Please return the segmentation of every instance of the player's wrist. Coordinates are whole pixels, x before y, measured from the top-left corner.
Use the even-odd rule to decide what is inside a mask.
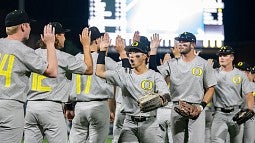
[[[204,109],[202,105],[197,106],[199,107],[202,112],[203,110]]]
[[[207,103],[203,101],[202,101],[199,106],[201,106],[202,110],[207,106]]]
[[[106,51],[99,51],[97,62],[97,64],[105,64],[105,59]]]

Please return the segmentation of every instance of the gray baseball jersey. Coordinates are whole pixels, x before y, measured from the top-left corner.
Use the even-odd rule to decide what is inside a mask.
[[[204,88],[207,88],[215,85],[216,83],[215,78],[212,67],[209,64],[206,60],[198,56],[196,56],[194,60],[190,62],[184,62],[181,57],[177,59],[175,58],[170,60],[164,64],[160,66],[158,66],[158,69],[163,76],[164,77],[170,76],[170,90],[172,97],[172,101],[177,101],[182,100],[194,103],[200,103],[203,98],[204,94]]]
[[[124,68],[120,68],[113,71],[114,70],[107,70],[106,73],[106,81],[117,85],[121,87],[122,90],[124,111],[125,112],[130,115],[139,116],[155,116],[156,112],[141,113],[138,104],[138,99],[146,94],[146,92],[153,91],[157,90],[159,93],[164,94],[169,93],[169,91],[166,83],[162,76],[158,73],[150,69],[144,73],[140,75],[135,74],[133,70],[128,69]]]
[[[69,81],[66,77],[65,75],[67,71],[69,71],[73,73],[78,73],[82,74],[84,73],[86,69],[86,64],[85,66],[84,60],[59,50],[56,50],[57,57],[58,61],[58,76],[55,78],[49,78],[45,76],[36,73],[32,73],[30,77],[30,90],[28,96],[28,100],[40,100],[53,101],[66,102],[68,101],[69,93]],[[47,51],[48,50],[39,48],[36,51],[37,54],[40,55],[46,60],[47,56]]]
[[[96,66],[98,53],[94,52],[93,51],[92,55],[94,66],[93,64],[94,70],[94,74],[92,75],[88,75],[72,74],[71,89],[71,95],[70,93],[71,98],[69,98],[73,101],[88,101],[99,100],[104,99],[113,98],[113,93],[114,89],[113,85],[108,84],[105,80],[95,75]],[[119,65],[109,57],[106,57],[105,62],[107,68],[110,69],[114,69],[119,67]],[[79,55],[80,58],[83,58],[83,55]]]
[[[12,40],[5,38],[6,39],[1,38],[0,41],[0,94],[1,92],[0,99],[0,120],[1,124],[0,128],[1,132],[0,137],[0,141],[4,143],[13,142],[21,142],[23,134],[24,124],[24,113],[23,104],[26,100],[26,97],[29,90],[28,80],[29,74],[33,71],[38,73],[43,74],[47,68],[48,64],[45,60],[37,55],[34,50],[26,46],[21,42],[16,40]]]
[[[250,83],[246,75],[241,71],[236,68],[229,72],[222,71],[220,68],[218,68],[214,70],[216,76],[217,84],[215,87],[215,98],[213,98],[213,100],[215,107],[220,107],[224,108],[227,107],[238,106],[242,105],[244,101],[243,102],[242,94],[244,94],[244,95],[250,92],[252,92],[252,88]]]
[[[43,74],[45,71],[48,65],[47,60],[44,59],[40,57],[36,54],[34,50],[24,45],[22,42],[14,40],[5,39],[1,38],[3,39],[0,39],[0,58],[1,62],[0,67],[0,90],[1,96],[0,94],[0,99],[9,99],[16,100],[21,102],[25,102],[26,101],[26,97],[29,90],[28,81],[28,76],[31,71],[41,74]]]

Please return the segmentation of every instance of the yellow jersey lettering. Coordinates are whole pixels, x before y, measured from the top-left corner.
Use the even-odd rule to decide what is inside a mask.
[[[141,82],[141,88],[145,90],[152,90],[153,88],[153,82],[149,80],[145,80]]]
[[[50,86],[44,86],[42,85],[42,81],[46,78],[48,77],[41,75],[40,75],[36,73],[32,73],[32,87],[31,89],[35,91],[50,91],[52,90]]]
[[[87,79],[85,83],[83,84],[85,85],[84,89],[85,87],[84,92],[85,94],[89,94],[90,92],[91,84],[92,76],[91,75],[87,75]],[[76,94],[81,94],[81,90],[82,92],[83,90],[81,87],[81,75],[77,74],[76,77]]]
[[[11,83],[11,75],[12,71],[15,58],[15,56],[13,55],[4,54],[0,64],[0,74],[1,76],[5,76],[5,87],[10,87]],[[0,54],[0,59],[2,56],[2,54]]]
[[[196,76],[202,76],[203,72],[203,70],[201,68],[197,67],[196,67],[192,69],[192,74]]]
[[[236,75],[232,77],[232,82],[236,84],[239,84],[243,81],[242,80],[241,76],[237,75]]]

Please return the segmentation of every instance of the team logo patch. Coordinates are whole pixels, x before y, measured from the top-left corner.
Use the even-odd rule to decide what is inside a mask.
[[[132,46],[136,47],[140,44],[138,42],[134,42],[133,41]]]
[[[239,62],[238,65],[238,66],[242,66],[243,64],[243,62]]]
[[[196,67],[192,69],[192,74],[196,76],[202,76],[203,72],[202,68],[198,67]]]
[[[232,82],[236,84],[239,84],[243,81],[242,80],[241,76],[237,75],[236,75],[232,77]]]
[[[145,90],[152,90],[153,89],[153,85],[154,85],[152,81],[150,80],[143,80],[141,83],[141,88]]]

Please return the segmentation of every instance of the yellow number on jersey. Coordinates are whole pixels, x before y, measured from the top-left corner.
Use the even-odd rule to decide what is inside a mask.
[[[52,90],[51,87],[47,86],[43,86],[42,84],[42,80],[48,77],[41,75],[40,75],[36,73],[32,73],[32,88],[31,89],[35,91],[51,91]]]
[[[2,56],[0,53],[0,58],[2,58],[1,60],[0,67],[0,74],[1,76],[5,76],[6,81],[5,82],[5,87],[10,87],[11,83],[11,76],[13,65],[15,58],[15,56],[13,55],[4,54],[3,57]]]
[[[81,94],[82,89],[81,88],[81,75],[78,75],[77,73],[76,78],[76,94]],[[87,75],[87,80],[85,86],[84,93],[87,94],[90,92],[91,83],[92,77],[91,75]]]

